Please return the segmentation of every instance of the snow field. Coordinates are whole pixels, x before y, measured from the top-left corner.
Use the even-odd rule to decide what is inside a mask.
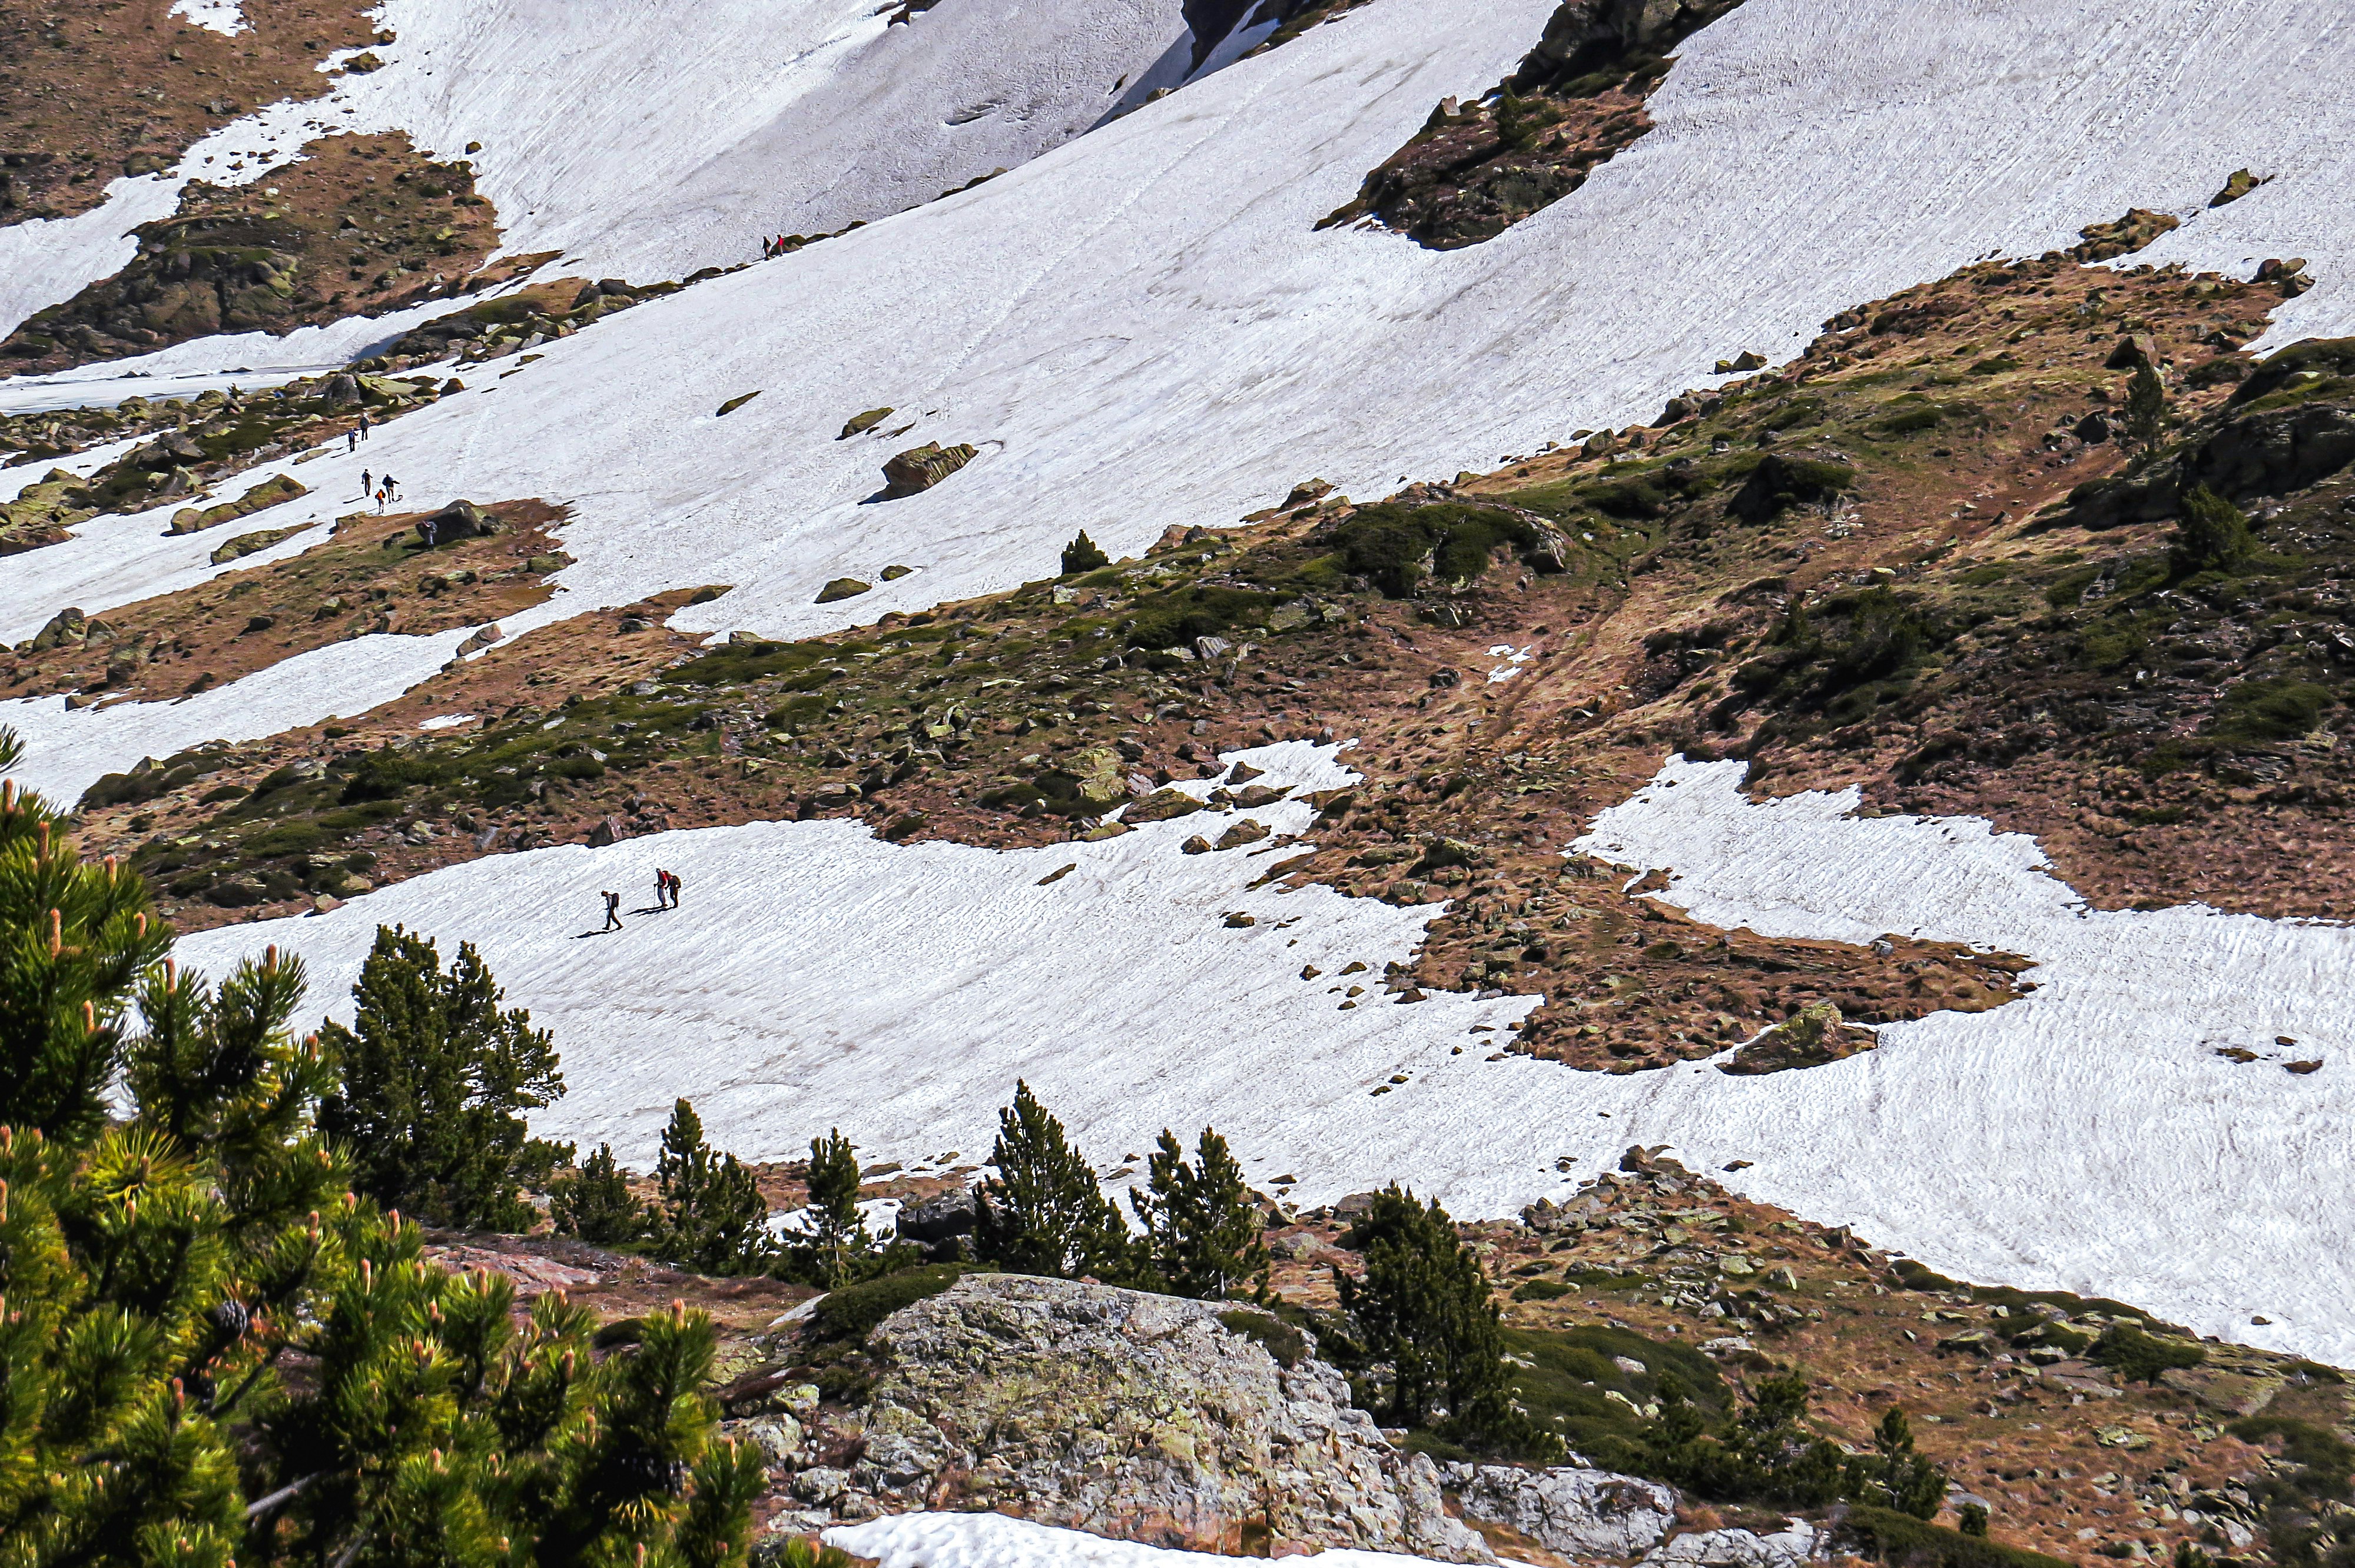
[[[828,1529],[823,1539],[860,1557],[876,1559],[880,1568],[1186,1568],[1234,1563],[1233,1558],[1116,1541],[996,1514],[916,1512]],[[1322,1568],[1435,1568],[1431,1560],[1400,1554],[1352,1550],[1330,1550],[1297,1559]]]
[[[325,100],[273,105],[199,142],[170,176],[115,182],[105,206],[79,218],[0,228],[0,332],[130,261],[129,229],[173,212],[183,179],[194,175],[233,185],[258,178],[253,154],[282,155],[317,133],[401,131],[435,157],[456,158],[474,142],[479,189],[497,204],[507,254],[559,249],[579,270],[646,282],[757,258],[762,234],[826,232],[898,211],[1083,132],[1117,102],[1120,88],[1188,38],[1177,0],[973,0],[891,27],[879,0],[726,0],[684,8],[655,0],[583,6],[546,0],[389,0],[377,15],[397,41],[368,47],[382,67],[342,79]],[[173,369],[218,370],[303,351],[319,356],[323,341],[273,352],[249,334],[180,345],[155,358]],[[191,24],[232,33],[244,26],[236,0],[182,0]],[[364,327],[329,331],[343,358],[365,352]]]
[[[1322,887],[1245,889],[1284,853],[1178,854],[1202,820],[1185,817],[1100,842],[1000,853],[937,842],[894,848],[844,822],[767,823],[490,858],[387,888],[321,917],[229,927],[183,939],[179,958],[212,972],[275,941],[311,964],[314,1002],[337,1016],[378,922],[476,942],[510,996],[556,1033],[571,1091],[539,1128],[647,1164],[674,1097],[693,1098],[718,1144],[749,1158],[784,1158],[838,1126],[873,1159],[979,1158],[1018,1077],[1026,1077],[1107,1171],[1160,1131],[1217,1126],[1259,1184],[1287,1173],[1304,1207],[1401,1179],[1465,1217],[1503,1216],[1612,1167],[1629,1144],[1666,1145],[1696,1171],[1753,1161],[1728,1184],[1965,1277],[2119,1298],[2209,1332],[2343,1361],[2355,1355],[2354,1180],[2339,1152],[2354,1097],[2355,1004],[2339,980],[2355,957],[2355,932],[2187,909],[2116,916],[2083,910],[2028,841],[1970,820],[1855,819],[1851,794],[1748,802],[1736,764],[1670,764],[1652,787],[1601,817],[1581,850],[1678,874],[1664,897],[1713,924],[1859,942],[1890,930],[1995,945],[2038,959],[2034,991],[1994,1012],[1884,1027],[1879,1050],[1823,1067],[1751,1078],[1702,1064],[1614,1077],[1493,1052],[1540,997],[1396,1002],[1380,986],[1385,963],[1407,959],[1443,905],[1401,910]],[[597,937],[600,888],[642,905],[657,865],[684,878],[684,906]],[[1311,789],[1337,779],[1332,753],[1299,743],[1235,755]],[[1287,803],[1249,814],[1300,832],[1310,809]],[[2260,1049],[2269,1060],[2238,1066],[2213,1054],[2225,1044]],[[2282,1070],[2291,1054],[2326,1061],[2312,1077]],[[1336,984],[1368,986],[1347,1012]]]
[[[26,757],[12,775],[21,787],[37,789],[66,810],[104,773],[126,770],[144,756],[161,759],[209,739],[242,741],[261,738],[339,714],[356,715],[394,699],[447,662],[473,629],[464,628],[427,636],[372,635],[340,641],[264,669],[236,682],[174,701],[121,702],[69,712],[63,695],[0,702],[0,726],[16,729],[26,745]]]

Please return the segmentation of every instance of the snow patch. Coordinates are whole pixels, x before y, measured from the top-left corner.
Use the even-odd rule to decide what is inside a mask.
[[[997,1514],[916,1512],[826,1530],[822,1539],[858,1556],[878,1560],[879,1568],[1199,1568],[1235,1563],[1233,1558],[1117,1541]],[[1319,1568],[1439,1568],[1432,1560],[1387,1552],[1331,1549],[1298,1560]]]
[[[336,1015],[379,922],[476,942],[510,996],[555,1030],[572,1094],[539,1120],[542,1131],[647,1163],[675,1097],[693,1098],[718,1144],[750,1158],[787,1158],[835,1126],[877,1160],[988,1148],[996,1109],[1025,1076],[1090,1150],[1117,1153],[1169,1128],[1220,1128],[1256,1181],[1292,1172],[1304,1207],[1403,1179],[1467,1218],[1506,1215],[1611,1167],[1629,1144],[1664,1144],[1699,1171],[1753,1162],[1727,1183],[1964,1277],[2124,1298],[2208,1332],[2344,1361],[2355,1354],[2355,1174],[2340,1156],[2355,1098],[2355,931],[2183,908],[2126,916],[2087,910],[2028,840],[1967,819],[1855,818],[1853,792],[1748,802],[1735,765],[1673,762],[1576,847],[1676,874],[1663,898],[1715,925],[1861,943],[1890,930],[2003,948],[2038,959],[2033,991],[1993,1012],[1885,1026],[1878,1050],[1810,1070],[1734,1077],[1705,1063],[1625,1075],[1584,1073],[1495,1049],[1541,999],[1434,993],[1403,1005],[1380,985],[1386,964],[1406,961],[1444,905],[1399,909],[1320,886],[1248,888],[1284,852],[1179,854],[1199,817],[1145,825],[1114,840],[998,853],[938,842],[895,848],[841,821],[702,830],[488,858],[383,889],[320,918],[229,927],[182,940],[181,959],[213,971],[273,940],[304,953],[322,1003]],[[602,888],[650,890],[657,864],[684,878],[683,906],[596,937]],[[1283,785],[1348,778],[1332,749],[1298,743],[1241,754]],[[2279,1053],[2278,1034],[2327,1065],[2309,1077],[2215,1055],[2227,1044]],[[1314,810],[1290,800],[1247,814],[1301,834]]]
[[[25,758],[11,776],[67,807],[103,773],[125,770],[144,757],[165,758],[209,739],[245,742],[341,715],[356,715],[395,698],[447,662],[471,628],[428,636],[377,635],[351,639],[290,658],[227,685],[170,702],[121,702],[68,711],[62,695],[0,702],[0,726],[16,728],[27,747]]]
[[[186,19],[193,26],[211,30],[226,37],[232,37],[250,29],[242,14],[241,0],[176,0],[167,15]]]

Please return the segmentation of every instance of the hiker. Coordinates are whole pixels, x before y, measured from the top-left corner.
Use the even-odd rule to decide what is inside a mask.
[[[602,895],[604,901],[606,922],[602,931],[611,931],[623,928],[623,924],[617,913],[621,896],[613,891],[604,891]]]
[[[680,878],[675,874],[665,873],[667,881],[668,906],[675,909],[678,906],[680,885]]]
[[[656,887],[656,900],[655,907],[658,909],[667,907],[666,896],[669,885],[669,873],[657,867],[655,871]]]
[[[364,498],[373,493],[373,479],[371,471],[364,468],[362,475],[362,486]]]
[[[362,440],[369,438],[370,427],[370,421],[364,409],[358,416],[357,426],[357,434]]]
[[[384,511],[389,497],[389,485],[380,483],[375,493],[376,510],[380,514]]]
[[[398,481],[388,473],[383,478],[383,483],[390,498],[397,503],[400,499]]]
[[[346,434],[347,441],[347,454],[356,451],[357,441],[357,434],[356,430],[347,430]]]

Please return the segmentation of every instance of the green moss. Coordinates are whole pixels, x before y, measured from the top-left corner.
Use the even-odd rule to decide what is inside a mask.
[[[1855,482],[1857,471],[1847,464],[1770,454],[1761,459],[1728,505],[1728,514],[1755,525],[1766,523],[1796,504],[1828,504]]]
[[[1428,577],[1450,582],[1475,577],[1487,569],[1497,547],[1504,544],[1529,549],[1540,542],[1540,532],[1526,519],[1503,510],[1465,504],[1415,505],[1386,503],[1363,507],[1336,532],[1335,542],[1349,571],[1370,579],[1389,597],[1406,598]]]
[[[1188,643],[1199,637],[1220,635],[1238,625],[1261,623],[1280,600],[1276,595],[1251,590],[1188,586],[1141,599],[1122,629],[1130,646],[1156,649]]]
[[[1219,1319],[1224,1327],[1262,1345],[1281,1366],[1290,1371],[1309,1354],[1308,1340],[1298,1328],[1266,1311],[1239,1308],[1221,1313]]]
[[[944,1292],[970,1268],[961,1264],[936,1264],[903,1270],[836,1290],[822,1299],[810,1319],[809,1337],[816,1343],[860,1342],[885,1318],[905,1307]]]
[[[2206,1360],[2205,1349],[2195,1343],[2157,1337],[2130,1323],[2113,1323],[2104,1332],[2089,1351],[2090,1359],[2111,1369],[2126,1382],[2157,1383],[2164,1371],[2200,1366]]]
[[[2322,714],[2337,701],[2329,689],[2286,676],[2239,683],[2223,693],[2214,735],[2221,741],[2259,743],[2293,739],[2311,732],[2320,721]]]
[[[1840,1529],[1860,1553],[1879,1562],[1912,1568],[2073,1568],[2064,1561],[1930,1523],[1891,1510],[1859,1504],[1850,1506]]]

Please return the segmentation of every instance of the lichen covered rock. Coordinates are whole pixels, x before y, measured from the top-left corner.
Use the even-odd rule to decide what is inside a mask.
[[[1346,1381],[1332,1367],[1304,1358],[1287,1371],[1260,1343],[1222,1325],[1220,1305],[1068,1281],[976,1274],[884,1319],[870,1341],[888,1360],[864,1415],[863,1455],[845,1470],[803,1471],[788,1484],[794,1495],[846,1519],[922,1509],[988,1509],[1106,1536],[1201,1551],[1294,1552],[1344,1547],[1408,1552],[1451,1562],[1493,1562],[1478,1535],[1446,1513],[1434,1465],[1391,1449],[1368,1414],[1350,1406]]]

